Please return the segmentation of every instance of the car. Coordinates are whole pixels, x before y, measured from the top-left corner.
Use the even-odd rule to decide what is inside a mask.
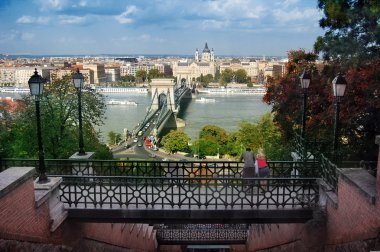
[[[130,146],[130,144],[125,144],[124,147],[126,149],[128,149]]]
[[[156,157],[156,154],[152,153],[148,155],[153,158]]]
[[[140,141],[137,146],[140,147],[144,146],[143,145]]]
[[[134,143],[138,142],[138,138],[136,138],[132,140],[134,141],[132,142],[136,142]]]

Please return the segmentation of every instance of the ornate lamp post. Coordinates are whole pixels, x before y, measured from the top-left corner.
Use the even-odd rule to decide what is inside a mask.
[[[39,173],[38,183],[45,183],[49,181],[46,175],[46,169],[44,159],[44,152],[43,147],[41,130],[40,113],[40,95],[42,95],[44,82],[43,78],[38,74],[37,69],[35,69],[34,75],[31,76],[28,82],[31,94],[35,97],[36,114],[37,136],[38,140],[39,162]]]
[[[346,79],[344,77],[341,73],[337,73],[339,74],[336,76],[332,82],[333,86],[333,94],[335,98],[335,114],[334,135],[333,149],[334,153],[336,159],[337,157],[338,142],[339,128],[339,123],[340,103],[341,99],[344,95],[347,83]]]
[[[81,155],[86,155],[86,153],[84,150],[83,136],[82,121],[82,116],[81,97],[81,91],[83,87],[84,82],[84,78],[82,74],[80,73],[78,67],[77,70],[75,74],[73,76],[73,81],[74,85],[77,90],[78,98],[78,106],[79,126],[79,150],[78,155],[83,156]]]
[[[307,97],[307,91],[309,87],[311,81],[311,77],[309,73],[305,71],[304,71],[300,77],[300,81],[301,87],[303,91],[303,106],[302,123],[301,134],[302,140],[304,140],[305,134],[306,113]]]

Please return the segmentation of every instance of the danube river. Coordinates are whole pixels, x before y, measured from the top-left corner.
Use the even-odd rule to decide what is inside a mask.
[[[186,122],[185,131],[193,140],[197,138],[198,133],[201,128],[207,124],[211,124],[219,126],[225,129],[229,133],[237,130],[240,121],[245,120],[252,122],[256,120],[266,113],[271,111],[271,107],[262,102],[262,95],[211,95],[203,94],[196,97],[197,98],[204,97],[210,99],[215,99],[215,102],[207,103],[201,103],[195,102],[195,98],[188,102],[184,102],[178,116]],[[122,100],[135,101],[138,105],[107,105],[106,118],[104,121],[104,125],[99,128],[102,136],[102,140],[106,142],[108,132],[111,131],[122,134],[124,129],[132,130],[136,125],[144,119],[147,109],[151,103],[151,94],[135,94],[113,93],[111,94],[105,94],[106,102],[112,99],[117,100]],[[0,93],[0,97],[10,96],[16,98],[20,95],[7,93]]]
[[[262,102],[262,95],[211,95],[203,94],[196,97],[197,98],[204,97],[208,99],[214,99],[216,102],[204,103],[195,102],[195,98],[188,102],[184,102],[178,115],[178,117],[184,120],[186,124],[185,131],[193,140],[197,137],[198,133],[202,127],[208,124],[213,124],[222,127],[229,133],[237,130],[240,121],[245,120],[252,122],[256,120],[266,113],[271,111],[271,107]],[[108,105],[106,116],[105,125],[100,128],[105,137],[110,130],[120,133],[122,133],[124,128],[131,130],[140,122],[145,118],[147,106],[149,108],[151,101],[151,94],[122,94],[107,94],[105,99],[125,100],[138,102],[138,106],[124,105]]]

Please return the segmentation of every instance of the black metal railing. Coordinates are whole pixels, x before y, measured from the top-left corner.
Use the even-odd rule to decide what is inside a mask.
[[[61,200],[68,208],[130,208],[179,209],[252,209],[305,208],[311,208],[316,206],[318,202],[318,184],[316,178],[297,178],[293,179],[285,178],[252,179],[238,178],[188,177],[143,177],[139,176],[129,177],[93,176],[63,176],[63,180],[60,186],[60,194]]]
[[[156,230],[156,238],[159,244],[229,244],[245,244],[248,236],[248,224],[171,224],[167,225],[163,224],[158,224],[153,226],[154,230]]]
[[[318,159],[319,159],[321,176],[327,184],[331,186],[332,187],[331,189],[336,192],[337,191],[338,179],[338,167],[333,163],[326,157],[322,154],[321,154]]]
[[[192,177],[241,178],[242,174],[243,164],[235,161],[139,161],[127,160],[129,161],[107,160],[78,160],[56,159],[47,159],[45,162],[48,176],[65,175],[90,176],[139,176]],[[320,174],[317,162],[312,161],[306,162],[280,161],[267,161],[270,168],[270,176],[275,178],[280,177],[288,178],[291,177],[318,177]],[[16,166],[25,166],[38,167],[38,159],[3,159],[3,169]]]

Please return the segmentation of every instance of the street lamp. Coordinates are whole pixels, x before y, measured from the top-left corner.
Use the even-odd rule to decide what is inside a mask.
[[[82,74],[82,73],[79,72],[79,68],[77,68],[77,70],[75,74],[73,76],[73,81],[74,85],[77,90],[78,100],[78,106],[79,126],[79,150],[78,155],[82,156],[86,154],[84,150],[83,136],[82,123],[82,116],[81,97],[81,91],[83,87],[84,82],[84,78]]]
[[[49,181],[46,175],[46,169],[44,159],[44,152],[43,147],[41,130],[40,113],[40,95],[42,95],[43,91],[44,80],[38,73],[36,68],[34,73],[35,74],[31,76],[28,82],[31,94],[35,97],[36,115],[37,135],[38,141],[39,163],[39,173],[38,183],[46,183]]]
[[[339,123],[340,103],[341,99],[344,95],[347,83],[346,79],[344,77],[341,73],[338,73],[338,74],[334,79],[332,82],[333,86],[333,94],[335,98],[335,114],[334,135],[333,149],[334,153],[336,159],[337,156],[338,141],[339,129]]]
[[[302,140],[304,140],[305,134],[306,113],[307,94],[307,91],[309,87],[311,81],[311,77],[309,73],[305,71],[304,71],[300,77],[300,81],[301,87],[303,91],[303,106],[302,123],[301,134]]]

